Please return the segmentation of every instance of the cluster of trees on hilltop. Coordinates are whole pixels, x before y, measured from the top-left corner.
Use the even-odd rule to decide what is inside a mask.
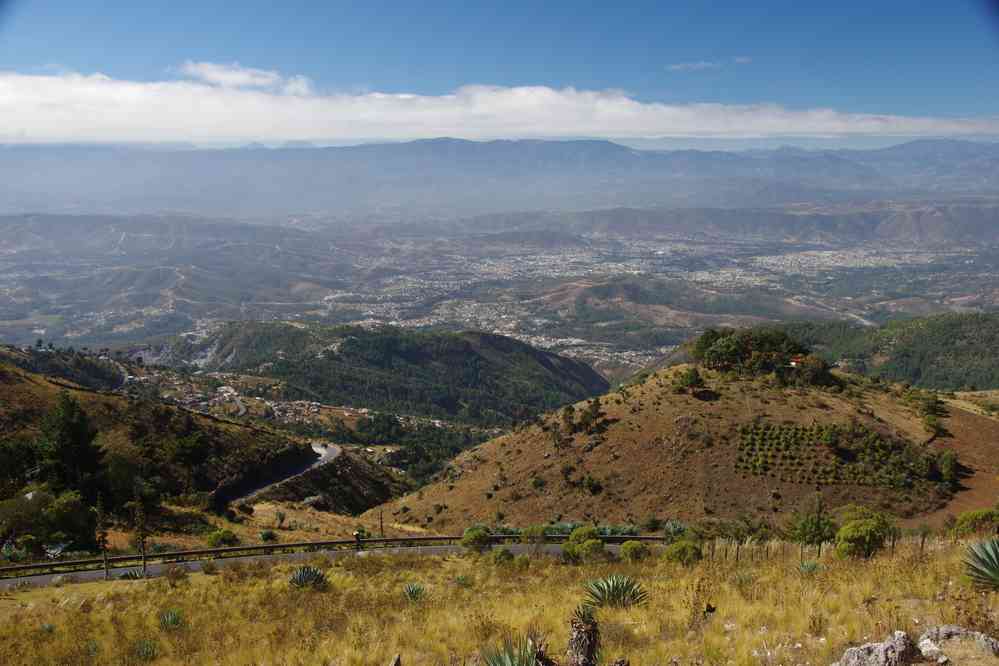
[[[829,365],[822,359],[810,353],[810,349],[784,331],[776,328],[763,327],[737,330],[721,330],[709,329],[695,340],[690,351],[692,357],[707,368],[751,375],[774,373],[780,381],[790,384],[815,385],[826,385],[836,383],[829,371]]]
[[[874,376],[927,388],[951,390],[999,388],[999,314],[946,314],[923,318],[893,321],[879,328],[862,327],[845,323],[791,323],[781,328],[793,337],[815,347],[820,355],[828,361],[848,360],[852,369]]]

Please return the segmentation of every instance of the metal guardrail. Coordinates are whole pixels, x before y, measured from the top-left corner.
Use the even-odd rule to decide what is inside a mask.
[[[451,545],[460,541],[463,536],[444,536],[387,537],[356,540],[350,539],[265,544],[197,549],[156,553],[147,553],[144,559],[146,563],[176,563],[192,560],[211,559],[241,556],[328,550],[365,550],[382,548],[414,546],[439,543],[443,545]],[[102,569],[106,563],[102,557],[76,560],[38,562],[0,567],[0,579],[31,575],[40,575]],[[141,554],[111,556],[107,557],[107,566],[117,568],[129,564],[138,565],[144,560]],[[600,537],[605,543],[614,544],[630,540],[653,542],[663,542],[663,537],[614,535]],[[494,543],[522,542],[522,535],[490,535],[489,539]],[[547,544],[560,544],[568,539],[568,535],[545,535],[541,542]]]

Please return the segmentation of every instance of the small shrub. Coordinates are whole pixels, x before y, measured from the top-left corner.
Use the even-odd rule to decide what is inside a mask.
[[[174,564],[169,566],[165,569],[163,574],[170,586],[171,587],[176,587],[182,583],[187,581],[189,573],[188,569],[184,565]]]
[[[208,534],[206,538],[208,545],[213,548],[225,547],[230,546],[236,546],[239,542],[238,538],[231,530],[225,529],[219,529]]]
[[[583,480],[583,485],[591,495],[599,495],[603,490],[603,486],[601,482],[595,478],[589,475],[586,475]]]
[[[836,551],[839,556],[847,558],[869,558],[882,548],[890,535],[890,525],[884,520],[874,517],[847,521],[836,533]]]
[[[507,547],[500,547],[492,550],[491,557],[493,564],[498,565],[505,565],[510,563],[515,559],[513,554]]]
[[[531,561],[529,556],[526,554],[520,554],[514,558],[513,565],[517,570],[522,571],[526,571],[530,566]]]
[[[411,603],[420,603],[426,598],[426,589],[422,584],[413,582],[415,583],[409,583],[403,587],[403,595],[406,600]]]
[[[699,388],[704,386],[704,382],[700,373],[696,367],[689,367],[678,375],[675,381],[675,385],[681,388]]]
[[[161,612],[158,617],[160,628],[164,631],[176,631],[182,629],[184,625],[183,615],[179,609],[166,609]]]
[[[964,561],[966,573],[976,587],[992,591],[999,591],[999,538],[994,538],[987,541],[974,544],[969,547]]]
[[[956,536],[966,536],[994,531],[999,524],[999,510],[995,509],[982,509],[964,512],[958,515],[953,530]]]
[[[807,560],[799,563],[798,570],[799,574],[804,577],[811,577],[818,573],[821,569],[819,562],[811,560]]]
[[[566,543],[581,544],[587,541],[600,538],[597,528],[590,526],[581,526],[573,528]]]
[[[289,583],[294,587],[301,589],[306,589],[321,590],[326,588],[328,584],[325,573],[316,567],[312,566],[300,566],[293,571],[289,578]]]
[[[650,554],[650,548],[646,543],[638,541],[630,540],[623,543],[620,548],[620,555],[623,560],[630,562],[638,562],[647,558]]]
[[[663,534],[667,543],[672,543],[681,539],[686,532],[687,528],[685,524],[675,519],[667,519],[663,525]]]
[[[122,572],[119,576],[119,580],[139,580],[143,579],[143,575],[141,570],[137,569],[129,569]]]
[[[261,542],[268,543],[272,543],[278,541],[278,537],[275,531],[270,529],[264,529],[259,533],[259,537]]]
[[[678,563],[684,566],[692,566],[701,560],[703,556],[700,546],[692,541],[683,539],[675,542],[667,546],[663,554],[664,558],[668,561]]]
[[[456,586],[463,588],[471,588],[473,585],[473,580],[469,576],[462,574],[455,576],[454,582]]]
[[[578,545],[578,553],[581,559],[585,562],[594,562],[605,558],[606,554],[604,542],[599,539],[590,539]]]
[[[532,546],[532,551],[536,552],[540,550],[545,541],[547,533],[547,528],[543,525],[535,525],[524,528],[521,532],[520,539],[521,543]]]
[[[586,603],[591,606],[598,607],[605,607],[624,608],[643,604],[647,602],[648,596],[642,585],[629,576],[616,574],[588,582],[584,587],[586,594]]]
[[[646,532],[656,532],[663,528],[664,522],[656,516],[649,516],[641,525],[642,530]]]
[[[461,545],[468,550],[481,553],[491,544],[490,533],[489,528],[479,525],[466,529],[461,540]]]
[[[201,563],[201,572],[206,575],[216,575],[218,572],[218,566],[213,560],[207,560]]]

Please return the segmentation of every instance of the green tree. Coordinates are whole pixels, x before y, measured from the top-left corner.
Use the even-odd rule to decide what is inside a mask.
[[[891,518],[884,514],[864,507],[850,506],[842,510],[843,523],[836,535],[836,551],[841,557],[862,558],[869,558],[882,548],[887,541],[894,536],[897,530]]]
[[[826,511],[820,494],[811,508],[807,512],[794,515],[788,528],[788,537],[796,543],[812,546],[820,546],[835,540],[838,527],[830,515]]]
[[[42,477],[57,490],[70,489],[80,490],[85,499],[92,501],[96,498],[97,477],[101,464],[101,450],[95,443],[96,432],[79,403],[66,392],[62,392],[56,406],[44,419],[41,426],[41,437],[38,443]]]

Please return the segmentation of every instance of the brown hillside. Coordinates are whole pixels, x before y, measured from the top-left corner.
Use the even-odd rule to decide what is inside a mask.
[[[941,522],[948,512],[977,503],[992,504],[999,490],[999,422],[952,407],[941,423],[950,432],[927,443],[929,435],[915,409],[902,401],[899,389],[880,386],[852,376],[843,376],[843,389],[779,388],[767,379],[729,379],[705,372],[706,390],[677,393],[672,380],[684,367],[658,371],[640,383],[602,397],[600,426],[554,444],[554,423],[563,421],[561,413],[546,415],[541,424],[526,427],[461,454],[437,482],[385,505],[385,513],[400,521],[450,533],[476,522],[520,525],[558,520],[640,521],[652,516],[688,519],[731,518],[748,513],[780,522],[819,490],[832,507],[855,502],[887,510],[916,522],[925,519]],[[955,496],[944,484],[920,477],[901,485],[886,481],[902,467],[886,454],[844,461],[819,437],[823,427],[834,426],[897,445],[919,460],[951,448],[968,469]],[[790,443],[757,455],[753,437],[769,442],[785,437]],[[749,467],[755,454],[768,463],[765,470]],[[577,419],[588,403],[575,405]],[[768,435],[753,435],[753,423]]]

